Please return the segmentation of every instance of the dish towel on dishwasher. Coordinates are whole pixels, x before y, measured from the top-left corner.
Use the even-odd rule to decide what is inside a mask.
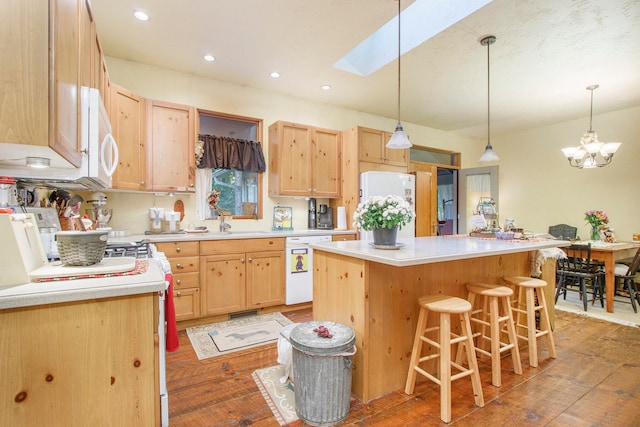
[[[178,350],[179,344],[175,310],[173,295],[173,278],[172,274],[168,273],[165,276],[165,280],[169,282],[168,288],[166,292],[165,303],[166,338],[166,351],[171,352]]]

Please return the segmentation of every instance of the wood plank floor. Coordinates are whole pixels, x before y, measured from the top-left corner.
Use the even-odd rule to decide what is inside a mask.
[[[472,402],[470,380],[463,378],[453,383],[452,426],[640,426],[640,329],[557,311],[555,336],[558,359],[549,359],[544,339],[539,340],[540,366],[536,368],[529,367],[527,351],[522,351],[523,375],[512,374],[510,356],[503,360],[503,385],[499,389],[491,385],[490,364],[480,361],[485,407],[477,409]],[[183,330],[180,334],[180,350],[167,355],[167,379],[171,427],[232,426],[279,426],[250,375],[254,370],[276,364],[277,350],[274,344],[198,361],[186,334]],[[352,398],[350,415],[342,426],[378,426],[382,427],[444,425],[439,418],[439,393],[436,385],[419,379],[414,396],[407,396],[401,389],[365,404]],[[311,309],[286,314],[293,322],[311,321]],[[298,421],[289,425],[295,427],[307,425]]]

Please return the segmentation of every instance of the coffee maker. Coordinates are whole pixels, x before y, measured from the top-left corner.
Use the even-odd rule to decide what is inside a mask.
[[[316,229],[333,229],[333,209],[324,204],[320,204],[317,216]]]

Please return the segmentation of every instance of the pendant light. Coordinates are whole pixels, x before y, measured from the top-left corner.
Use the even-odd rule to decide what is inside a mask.
[[[398,0],[398,78],[397,85],[398,95],[397,93],[398,100],[397,111],[398,123],[392,136],[386,146],[387,148],[394,149],[403,149],[410,148],[412,145],[403,129],[400,119],[400,104],[401,82],[401,46],[400,42],[401,26],[400,18],[401,14],[401,4],[400,0]]]
[[[592,128],[593,96],[593,91],[600,86],[596,84],[585,88],[591,92],[590,119],[589,130],[584,133],[580,141],[580,145],[576,147],[569,147],[561,149],[572,167],[583,168],[594,168],[606,166],[611,162],[613,156],[620,146],[620,142],[603,143],[598,140],[598,136]]]
[[[500,159],[495,152],[494,152],[490,142],[490,63],[489,46],[496,41],[496,36],[489,35],[481,39],[480,44],[487,47],[487,144],[484,152],[478,161],[483,162],[497,161]]]

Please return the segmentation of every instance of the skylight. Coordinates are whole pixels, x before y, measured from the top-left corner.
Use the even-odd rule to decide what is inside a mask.
[[[491,2],[493,0],[417,0],[402,11],[401,46],[401,54],[404,54]],[[398,17],[396,16],[388,22],[334,64],[333,67],[366,77],[397,58],[398,28]]]

